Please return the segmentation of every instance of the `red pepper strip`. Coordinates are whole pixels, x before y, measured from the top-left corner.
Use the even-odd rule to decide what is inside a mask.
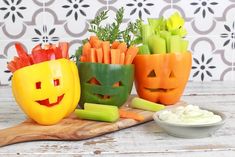
[[[21,58],[22,59],[26,67],[27,66],[32,64],[32,62],[30,60],[30,59],[27,53],[20,43],[16,43],[15,46],[15,47],[17,51],[17,53],[20,59]]]
[[[42,50],[41,45],[39,44],[32,49],[32,54],[41,50]]]
[[[62,53],[62,57],[65,58],[69,59],[68,51],[69,47],[69,46],[67,42],[60,42],[59,44],[59,48],[60,48]]]
[[[41,49],[40,51],[34,51],[32,55],[32,57],[34,64],[46,61],[48,61],[48,54],[44,51],[46,50]]]

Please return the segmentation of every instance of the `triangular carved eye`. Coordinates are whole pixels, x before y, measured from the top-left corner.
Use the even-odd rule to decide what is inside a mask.
[[[148,75],[147,77],[156,77],[156,74],[154,70],[152,70]]]
[[[92,77],[88,82],[88,83],[97,85],[101,85],[101,83],[94,77]]]
[[[173,72],[172,70],[169,76],[169,78],[171,78],[175,77],[175,74]]]

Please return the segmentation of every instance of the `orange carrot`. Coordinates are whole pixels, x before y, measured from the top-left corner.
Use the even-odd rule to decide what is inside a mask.
[[[144,119],[145,118],[141,115],[140,115],[137,113],[129,111],[125,111],[124,109],[119,109],[119,114],[121,118],[133,119],[139,121],[143,121]]]
[[[119,64],[120,62],[120,50],[118,49],[111,49],[111,64]]]
[[[132,56],[129,54],[128,53],[125,57],[125,62],[123,63],[127,64],[131,64],[131,62]]]
[[[97,48],[96,51],[96,59],[98,63],[102,63],[103,59],[103,55],[102,48]]]
[[[86,57],[85,56],[81,56],[80,59],[81,62],[86,62]]]
[[[134,46],[130,46],[127,51],[126,54],[125,64],[131,64],[138,52],[138,48]]]
[[[110,64],[110,42],[108,41],[104,41],[103,43],[102,41],[101,47],[102,45],[103,55],[103,60],[104,62],[102,63],[106,64]]]
[[[90,43],[92,48],[99,48],[101,46],[101,42],[98,38],[97,36],[91,36],[89,41]]]
[[[91,46],[89,42],[88,42],[84,44],[82,50],[82,54],[83,56],[88,57],[88,55],[90,52]]]
[[[101,43],[103,43],[99,40],[95,40],[93,44],[93,47],[96,48],[100,48],[101,47]]]
[[[119,41],[114,41],[112,44],[111,48],[113,49],[117,49],[120,43]]]
[[[123,42],[119,44],[117,48],[118,49],[120,49],[121,53],[126,53],[127,49],[127,47],[126,43]]]
[[[96,62],[96,56],[95,49],[93,48],[91,48],[90,55],[90,60],[88,61],[92,62]]]
[[[96,36],[90,36],[90,37],[89,41],[92,46],[92,42],[93,44],[95,40],[99,40],[100,39]]]
[[[121,53],[120,58],[120,64],[124,64],[125,62],[125,53]]]

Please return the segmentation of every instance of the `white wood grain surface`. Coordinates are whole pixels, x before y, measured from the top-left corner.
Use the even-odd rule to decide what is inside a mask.
[[[88,140],[80,141],[42,141],[23,143],[8,146],[0,148],[0,157],[5,156],[20,156],[18,155],[27,156],[90,156],[94,155],[107,156],[125,156],[129,157],[136,156],[162,156],[166,157],[170,156],[179,157],[191,157],[195,156],[212,157],[235,157],[235,82],[222,82],[200,83],[193,83],[189,82],[182,99],[186,102],[205,107],[222,111],[227,117],[226,124],[211,137],[200,139],[183,139],[170,136],[163,132],[153,121],[148,123],[109,134]],[[17,124],[21,122],[25,119],[25,116],[18,107],[12,96],[10,87],[0,87],[0,129],[6,128]]]

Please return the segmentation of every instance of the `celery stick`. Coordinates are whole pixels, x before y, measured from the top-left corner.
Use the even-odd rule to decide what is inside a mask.
[[[100,121],[113,122],[118,120],[119,118],[119,112],[117,107],[116,106],[106,105],[97,104],[89,103],[85,103],[84,106],[84,110],[78,109],[75,110],[76,115],[80,118],[82,119],[95,120]]]
[[[84,105],[84,109],[87,110],[105,110],[116,111],[117,110],[118,112],[118,107],[117,106],[107,105],[101,104],[89,103],[85,103]]]
[[[149,24],[150,25],[151,25],[154,30],[158,27],[160,23],[160,19],[153,18],[149,18],[147,19]]]
[[[184,28],[178,28],[180,29],[172,30],[171,33],[173,35],[179,35],[180,37],[184,37],[187,33],[186,29]]]
[[[152,26],[151,26],[147,24],[142,24],[142,39],[144,44],[147,44],[149,37],[154,34],[154,30],[153,30]]]
[[[84,109],[87,110],[94,111],[103,112],[109,114],[111,117],[112,115],[114,119],[118,119],[119,117],[119,113],[118,108],[117,106],[107,105],[98,104],[90,103],[85,103],[84,105]]]
[[[161,53],[166,53],[166,43],[164,39],[156,35],[153,35],[149,37],[148,44],[150,51],[152,54]]]
[[[161,31],[160,34],[161,38],[165,39],[166,43],[166,52],[169,53],[170,51],[170,41],[171,33],[167,31]]]
[[[182,39],[177,35],[173,35],[172,37],[171,35],[170,42],[170,51],[168,52],[173,53],[177,53],[181,52],[181,41]]]
[[[164,22],[165,24],[163,17],[157,19],[155,18],[148,18],[148,22],[150,26],[151,25],[155,32],[155,34],[159,35],[159,31],[163,29],[164,29]]]
[[[145,110],[149,111],[153,111],[154,112],[159,111],[165,109],[165,106],[163,105],[151,102],[137,97],[136,97],[132,99],[131,103],[131,107],[134,108]]]
[[[183,40],[182,38],[181,43],[181,52],[187,52],[188,48],[188,46],[189,42],[187,40]]]
[[[150,51],[148,45],[144,44],[145,45],[142,45],[138,47],[139,49],[139,54],[150,54]]]
[[[109,113],[100,111],[92,111],[88,110],[77,109],[75,110],[75,114],[76,114],[78,118],[83,119],[92,120],[99,121],[110,122],[114,122],[118,120],[118,118],[111,116]]]

